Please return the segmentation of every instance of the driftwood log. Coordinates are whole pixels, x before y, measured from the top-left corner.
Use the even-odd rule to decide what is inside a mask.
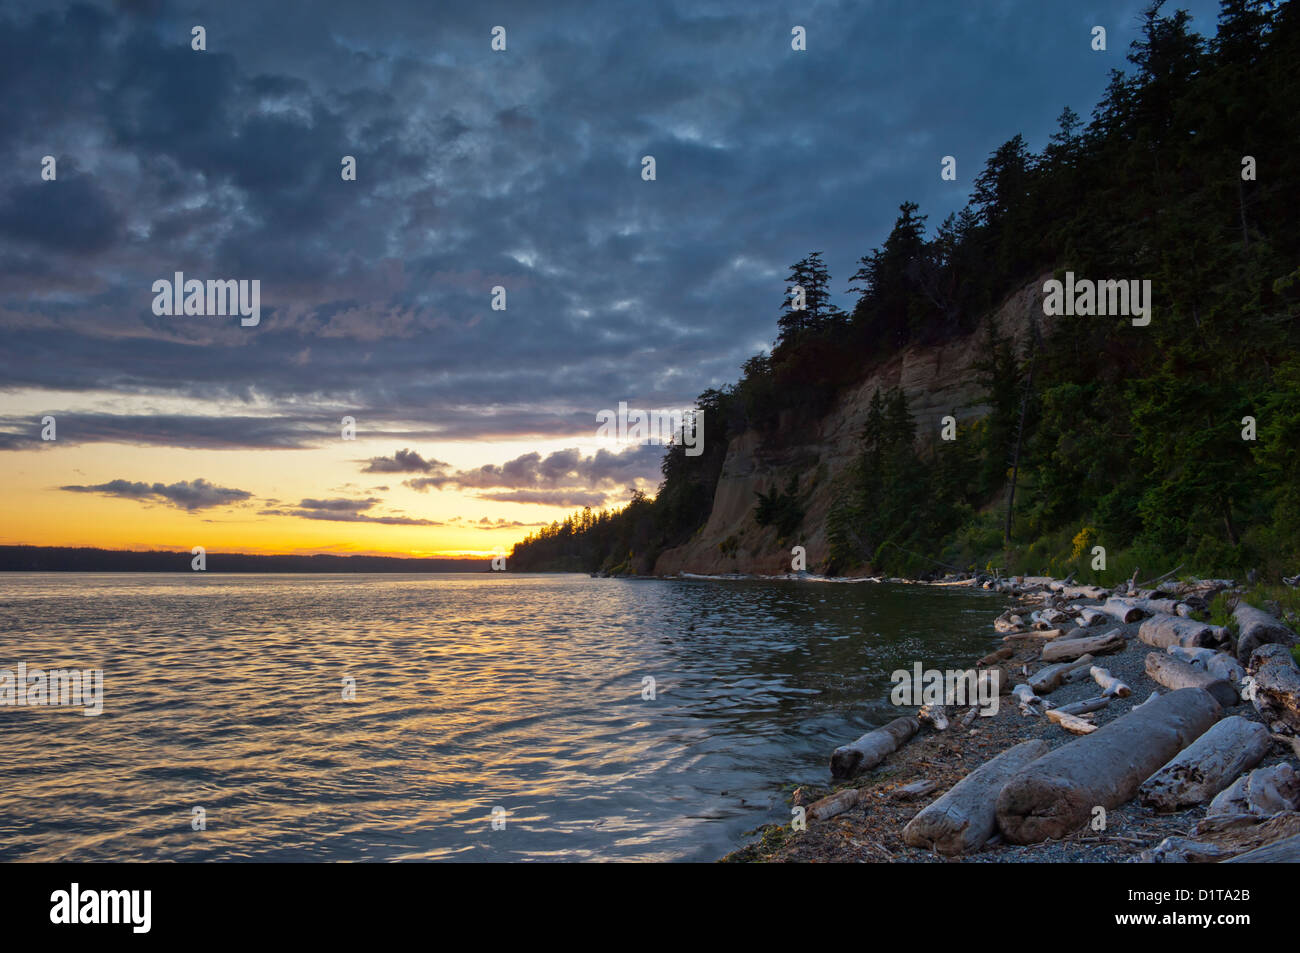
[[[1097,608],[1091,607],[1086,607],[1079,610],[1079,627],[1086,628],[1107,623],[1111,618],[1109,614]]]
[[[1159,614],[1146,619],[1139,628],[1138,637],[1142,642],[1157,648],[1165,649],[1172,645],[1204,647],[1215,646],[1227,640],[1226,630],[1199,621],[1168,614]]]
[[[1041,660],[1046,663],[1076,660],[1087,653],[1094,656],[1121,650],[1125,647],[1126,641],[1120,630],[1114,630],[1101,635],[1055,641],[1044,646],[1041,653]]]
[[[1083,717],[1057,709],[1046,711],[1046,718],[1072,734],[1079,735],[1085,735],[1097,730],[1097,726]]]
[[[1123,623],[1129,623],[1141,619],[1145,614],[1143,610],[1119,598],[1110,598],[1100,607],[1104,612]]]
[[[1243,772],[1255,767],[1268,753],[1271,743],[1268,731],[1263,725],[1239,716],[1230,716],[1219,721],[1144,782],[1139,789],[1139,802],[1163,812],[1172,812],[1209,802]]]
[[[996,824],[995,805],[998,792],[1012,775],[1049,751],[1048,745],[1040,740],[1031,740],[1013,746],[975,769],[941,797],[922,810],[904,827],[903,840],[910,846],[925,848],[950,856],[975,851],[981,848],[994,832]]]
[[[1069,675],[1077,670],[1084,669],[1090,665],[1093,659],[1091,655],[1085,654],[1073,662],[1059,663],[1047,666],[1040,670],[1030,677],[1028,683],[1035,693],[1042,694],[1047,694],[1059,687],[1067,680]]]
[[[1224,861],[1224,863],[1295,863],[1300,862],[1300,834],[1298,834],[1257,848]]]
[[[1237,647],[1237,659],[1243,664],[1248,663],[1255,649],[1264,644],[1280,644],[1288,647],[1297,644],[1297,636],[1291,629],[1271,615],[1244,602],[1238,602],[1232,613],[1239,627]]]
[[[1268,816],[1284,811],[1291,811],[1300,807],[1300,779],[1290,764],[1284,762],[1267,768],[1258,768],[1239,778],[1213,798],[1207,812],[1208,816],[1238,816],[1243,815]]]
[[[1130,799],[1143,781],[1217,721],[1223,709],[1210,693],[1200,688],[1178,690],[1153,699],[1086,736],[1071,741],[1028,765],[1008,781],[997,798],[996,811],[999,828],[1010,843],[1028,844],[1068,835],[1088,822],[1095,807],[1113,808]]]
[[[879,728],[865,734],[852,743],[835,749],[831,758],[831,775],[838,779],[850,778],[879,764],[890,754],[913,737],[920,728],[920,723],[915,716],[902,716]]]
[[[1129,696],[1132,692],[1130,687],[1122,681],[1115,677],[1106,669],[1099,666],[1091,666],[1090,675],[1103,690],[1103,695],[1123,698]]]
[[[1152,652],[1147,655],[1145,663],[1146,674],[1160,685],[1175,690],[1196,687],[1202,688],[1210,692],[1222,706],[1229,707],[1238,703],[1239,697],[1237,690],[1230,682],[1194,667],[1190,664],[1167,654]]]
[[[1246,691],[1256,709],[1275,732],[1300,735],[1300,671],[1286,646],[1270,643],[1258,647],[1251,657],[1248,668],[1250,686]]]
[[[841,814],[855,806],[866,797],[868,792],[866,788],[849,788],[816,801],[806,809],[806,817],[810,820],[824,820]]]

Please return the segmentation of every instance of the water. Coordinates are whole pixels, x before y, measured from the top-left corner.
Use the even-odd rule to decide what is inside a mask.
[[[593,579],[577,575],[318,575],[0,574],[0,669],[81,667],[104,669],[104,713],[86,718],[78,708],[0,707],[0,746],[6,765],[0,797],[0,860],[713,860],[744,841],[744,832],[768,821],[789,822],[783,793],[796,783],[826,782],[829,751],[896,714],[886,702],[889,672],[917,661],[940,668],[966,664],[988,647],[997,600],[971,590],[797,582]],[[344,676],[356,679],[356,701],[342,700]],[[206,831],[192,830],[193,808],[206,811]],[[656,679],[656,699],[641,699],[646,676]],[[505,829],[492,829],[493,808],[505,809]]]

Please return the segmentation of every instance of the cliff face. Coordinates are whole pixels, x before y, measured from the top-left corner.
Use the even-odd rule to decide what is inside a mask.
[[[982,417],[988,409],[979,403],[981,390],[975,366],[980,357],[981,336],[977,333],[939,346],[910,348],[894,356],[845,393],[813,430],[793,435],[783,428],[780,446],[751,430],[730,441],[708,523],[686,544],[664,552],[655,563],[655,574],[667,575],[683,572],[707,574],[736,573],[777,574],[791,571],[791,544],[806,547],[808,571],[820,571],[828,558],[826,518],[835,501],[845,473],[860,452],[862,431],[873,392],[898,387],[904,392],[916,421],[918,440],[937,440],[942,417],[951,414],[959,421]],[[784,548],[778,545],[775,527],[759,527],[752,518],[758,492],[784,486],[792,474],[798,474],[800,497],[806,507],[802,528]],[[1029,335],[1031,317],[1043,328],[1041,284],[1051,275],[1043,275],[1006,300],[993,317],[1002,333],[1022,345]],[[725,554],[721,544],[734,542],[734,555]]]

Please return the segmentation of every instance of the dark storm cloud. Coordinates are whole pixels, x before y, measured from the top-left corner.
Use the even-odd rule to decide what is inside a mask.
[[[200,478],[190,481],[182,481],[168,485],[158,482],[149,484],[118,479],[94,486],[70,485],[59,487],[64,491],[99,494],[151,503],[162,503],[186,510],[192,511],[236,503],[250,498],[252,494],[247,491],[217,486]]]
[[[202,422],[129,417],[100,426],[143,431],[179,446],[302,446],[298,414],[350,405],[412,438],[582,434],[595,411],[622,401],[683,405],[705,388],[734,380],[740,362],[772,340],[788,264],[814,249],[824,249],[840,304],[857,258],[883,241],[904,198],[919,201],[932,226],[961,204],[989,152],[1018,132],[1040,149],[1064,104],[1087,116],[1134,35],[1143,0],[1100,0],[1088,8],[1021,0],[985,4],[833,1],[799,9],[733,0],[712,4],[498,3],[487,17],[476,4],[289,2],[270,4],[40,3],[0,14],[0,260],[0,381],[5,386],[266,401],[287,419],[244,435]],[[152,315],[151,281],[181,270],[194,277],[261,279],[262,324]],[[1201,30],[1213,30],[1214,0],[1187,2]],[[508,27],[508,52],[490,52],[488,29],[497,22]],[[59,157],[59,180],[40,181],[40,156]],[[1109,29],[1107,53],[1088,49],[1093,24]],[[958,183],[940,181],[939,159],[958,157]],[[807,27],[808,52],[790,51],[790,27]],[[208,51],[191,51],[189,27],[206,26]],[[656,156],[658,181],[640,180],[640,156]],[[341,156],[357,157],[357,181],[340,180]],[[489,309],[491,287],[507,287],[508,310]],[[5,427],[0,447],[20,440]]]

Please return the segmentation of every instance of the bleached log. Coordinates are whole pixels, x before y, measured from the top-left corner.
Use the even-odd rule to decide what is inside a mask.
[[[868,792],[866,788],[849,788],[836,793],[815,802],[806,809],[806,817],[810,820],[823,820],[836,816],[849,810],[858,804],[866,797]]]
[[[1196,687],[1202,688],[1210,692],[1222,706],[1227,707],[1237,704],[1239,698],[1236,688],[1226,680],[1214,676],[1204,671],[1193,668],[1190,664],[1166,654],[1153,652],[1147,655],[1145,663],[1146,674],[1159,684],[1174,690]]]
[[[1138,856],[1141,863],[1215,863],[1223,861],[1232,856],[1232,851],[1212,843],[1202,842],[1179,836],[1170,836],[1161,841],[1156,847],[1143,850]]]
[[[1000,617],[994,620],[993,624],[996,631],[1001,634],[1006,634],[1021,631],[1024,626],[1024,621],[1018,614],[1005,617]]]
[[[1233,616],[1238,624],[1237,659],[1243,664],[1248,663],[1255,649],[1264,644],[1280,644],[1288,647],[1297,644],[1297,636],[1292,630],[1275,617],[1242,601],[1233,609]]]
[[[1062,596],[1067,599],[1090,599],[1103,600],[1109,596],[1109,590],[1095,586],[1063,586],[1059,591]]]
[[[914,736],[920,730],[920,723],[915,716],[900,716],[882,727],[868,732],[852,743],[835,749],[831,758],[831,772],[833,777],[840,779],[850,778],[881,763],[886,757]]]
[[[1097,696],[1061,706],[1055,710],[1066,714],[1078,716],[1096,711],[1106,707],[1111,699],[1107,696]]]
[[[1085,668],[1094,660],[1091,655],[1086,654],[1072,662],[1059,663],[1047,666],[1040,670],[1030,677],[1028,683],[1035,693],[1042,695],[1050,693],[1063,684],[1069,674],[1078,669]]]
[[[1110,619],[1110,615],[1099,609],[1091,607],[1086,607],[1079,610],[1079,627],[1086,628],[1107,623]]]
[[[1286,647],[1277,643],[1268,643],[1257,648],[1251,658],[1249,668],[1250,676],[1242,687],[1256,709],[1275,732],[1300,735],[1300,672]]]
[[[1131,688],[1122,681],[1112,675],[1107,669],[1093,665],[1090,669],[1090,675],[1103,690],[1103,695],[1123,698],[1131,695]]]
[[[997,798],[996,811],[999,826],[1008,842],[1026,844],[1064,836],[1087,824],[1096,805],[1111,809],[1130,799],[1145,779],[1208,729],[1220,716],[1223,710],[1211,694],[1200,688],[1178,690],[1159,697],[1110,722],[1092,734],[1073,740],[1031,763],[1008,781]]]
[[[1128,597],[1120,597],[1120,600],[1151,615],[1177,615],[1177,609],[1180,604],[1179,600],[1169,599]]]
[[[1227,640],[1226,630],[1197,621],[1170,614],[1158,614],[1146,619],[1139,628],[1138,635],[1139,640],[1154,647],[1164,649],[1172,645],[1207,647],[1215,646]]]
[[[1145,700],[1134,705],[1130,711],[1135,711],[1147,705],[1160,697],[1160,693],[1157,691],[1152,691]]]
[[[918,813],[904,828],[903,839],[910,846],[930,849],[948,856],[979,850],[996,830],[995,804],[998,792],[1011,776],[1048,752],[1048,745],[1040,740],[1031,740],[1013,746],[975,769],[941,797]]]
[[[1194,668],[1206,671],[1218,678],[1221,678],[1235,684],[1239,683],[1245,675],[1245,671],[1232,655],[1225,652],[1204,648],[1169,645],[1166,651],[1172,656],[1187,662]]]
[[[978,715],[979,711],[979,706],[971,706],[961,720],[959,725],[963,728],[968,728]]]
[[[1022,713],[1038,714],[1037,708],[1041,707],[1044,703],[1042,699],[1036,695],[1031,687],[1026,684],[1017,684],[1012,690],[1011,694],[1018,700]]]
[[[1144,615],[1143,611],[1120,598],[1112,597],[1103,604],[1101,610],[1121,622],[1126,624],[1141,619]]]
[[[1076,660],[1087,653],[1095,656],[1121,650],[1125,647],[1126,641],[1118,629],[1105,634],[1073,639],[1055,641],[1044,646],[1040,657],[1044,663]]]
[[[1255,767],[1268,753],[1271,742],[1267,729],[1263,725],[1239,716],[1228,716],[1214,725],[1144,782],[1139,789],[1139,802],[1163,812],[1171,812],[1208,802],[1243,772]]]
[[[1258,768],[1239,778],[1215,796],[1207,809],[1207,816],[1240,815],[1268,816],[1284,811],[1296,810],[1300,805],[1300,778],[1290,764],[1284,762],[1265,768]]]
[[[1097,726],[1091,722],[1079,716],[1064,712],[1058,709],[1046,711],[1046,718],[1071,733],[1077,735],[1085,735],[1097,730]]]

